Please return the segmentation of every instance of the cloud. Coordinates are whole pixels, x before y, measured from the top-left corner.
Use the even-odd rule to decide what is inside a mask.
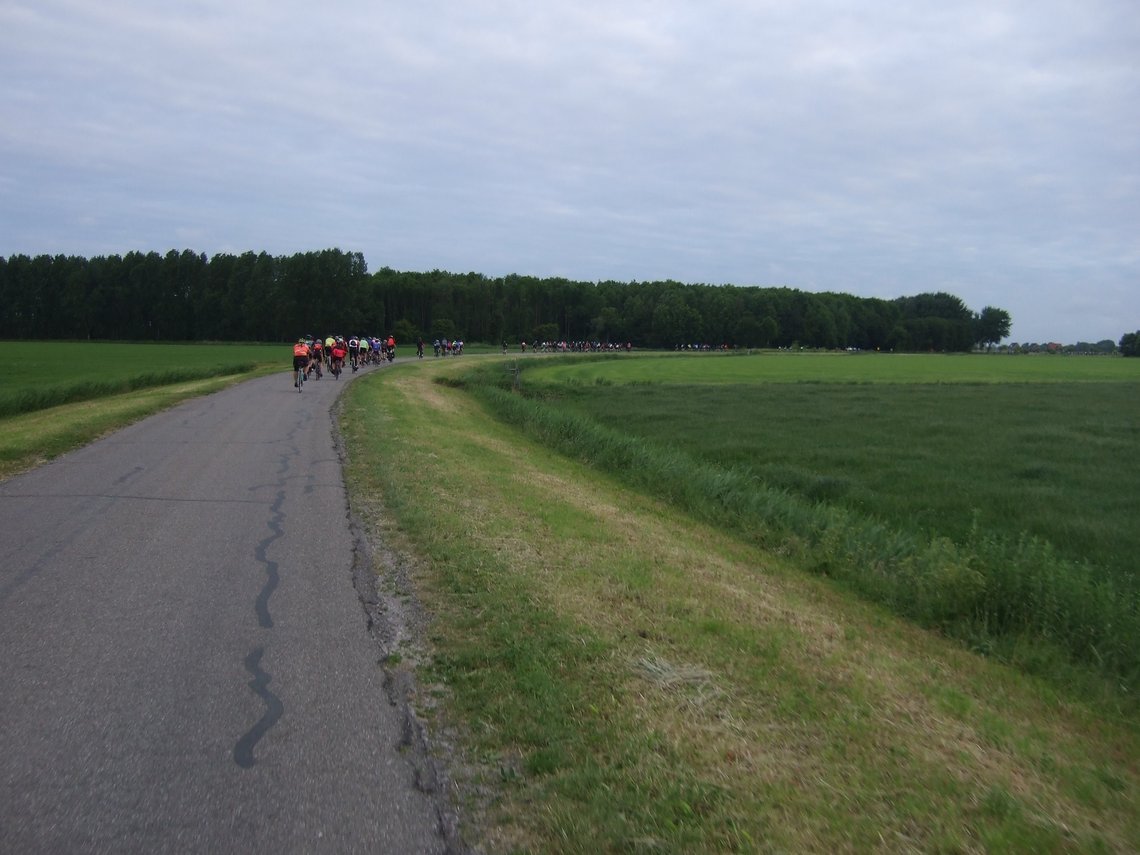
[[[866,4],[843,2],[444,2],[267,2],[13,1],[0,9],[0,253],[73,252],[84,254],[189,246],[207,252],[253,249],[284,253],[333,245],[363,252],[371,265],[608,279],[649,279],[783,285],[890,297],[927,290],[952,290],[974,308],[995,304],[1012,312],[1015,339],[1114,338],[1140,324],[1137,240],[1140,229],[1139,15],[1130,0]]]

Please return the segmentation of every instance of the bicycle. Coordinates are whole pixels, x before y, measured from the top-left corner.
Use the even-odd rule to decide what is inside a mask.
[[[298,392],[301,393],[303,384],[305,380],[305,367],[296,367],[294,372],[295,374],[295,380],[294,384]]]

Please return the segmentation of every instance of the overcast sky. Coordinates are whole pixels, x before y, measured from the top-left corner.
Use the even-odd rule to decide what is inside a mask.
[[[1140,0],[849,0],[702,0],[695,2],[600,0],[323,0],[0,0],[0,255],[58,253],[92,256],[141,250],[288,254],[331,247],[362,252],[370,268],[568,277],[584,281],[673,279],[693,283],[780,286],[890,298],[940,289],[959,295],[975,312],[990,304],[1011,312],[1013,341],[1096,341],[1140,329]]]

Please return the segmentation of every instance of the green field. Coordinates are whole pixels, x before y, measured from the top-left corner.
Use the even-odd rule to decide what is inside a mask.
[[[288,348],[278,345],[177,345],[21,341],[3,343],[14,361],[0,388],[0,479],[43,462],[116,429],[193,396],[207,394],[249,377],[276,370],[287,371],[291,362]]]
[[[1123,685],[1126,702],[1140,677],[1140,592],[1134,559],[1140,542],[1133,489],[1140,471],[1140,366],[1125,360],[798,354],[743,357],[690,356],[528,361],[518,379],[524,396],[507,394],[503,370],[470,381],[492,410],[538,439],[751,542],[792,555],[807,569],[830,577],[902,615],[965,640],[973,647],[1065,683],[1082,681],[1070,668],[1089,669]]]
[[[275,362],[287,367],[289,363],[288,347],[274,345],[218,345],[90,343],[84,342],[22,342],[3,343],[13,360],[0,391],[0,417],[35,411],[62,404],[95,399],[118,393],[225,375],[245,373]]]
[[[1140,362],[1120,359],[1049,359],[990,357],[872,357],[795,356],[742,359],[638,359],[543,367],[526,373],[528,390],[537,388],[600,423],[673,447],[719,466],[745,471],[766,483],[812,500],[834,503],[920,535],[945,535],[961,543],[979,530],[1016,536],[1025,533],[1049,542],[1064,556],[1122,574],[1135,572],[1140,554],[1140,526],[1132,524],[1140,507],[1133,488],[1140,480]]]
[[[760,351],[752,353],[647,354],[631,360],[626,356],[574,358],[548,361],[539,369],[527,371],[546,382],[591,383],[597,382],[630,383],[734,384],[745,383],[1027,383],[1140,381],[1140,360],[1104,357],[1020,356],[968,354],[900,354]]]
[[[664,382],[663,371],[741,371],[750,360],[538,358],[408,366],[352,384],[345,397],[346,473],[352,505],[379,546],[376,567],[383,589],[426,606],[427,636],[388,650],[387,667],[417,672],[417,706],[447,750],[467,838],[486,852],[864,852],[1127,852],[1140,847],[1140,778],[1134,698],[1116,671],[1059,653],[1025,614],[1067,621],[1080,601],[1074,635],[1096,620],[1098,581],[1045,544],[974,532],[962,544],[932,533],[928,519],[904,527],[857,504],[862,474],[848,473],[846,485],[825,484],[814,467],[832,467],[862,441],[820,433],[858,404],[844,394],[870,393],[862,411],[868,418],[901,391],[975,393],[977,385],[884,384],[881,376],[904,370],[891,361],[875,366],[880,382],[834,382],[825,369],[847,363],[819,358],[809,382],[701,384]],[[784,487],[762,481],[748,444],[757,410],[737,399],[760,393],[816,396],[814,418],[763,413],[774,429],[810,434],[785,448]],[[1006,592],[1008,627],[970,625],[996,585],[1029,584]],[[1135,623],[1098,650],[1125,668],[1138,633]],[[1011,549],[1016,572],[990,577],[981,571],[994,550]],[[806,449],[836,443],[832,462],[794,459]],[[880,424],[884,450],[901,442],[896,423]],[[793,397],[766,399],[769,406],[808,407]],[[935,402],[902,407],[923,421]],[[748,416],[722,427],[725,407]],[[519,365],[524,396],[509,391]],[[932,472],[924,463],[909,476],[918,483]]]

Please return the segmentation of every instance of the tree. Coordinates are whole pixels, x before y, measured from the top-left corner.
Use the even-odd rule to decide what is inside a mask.
[[[560,337],[560,330],[558,325],[554,323],[546,323],[533,328],[530,341],[535,342],[557,342]]]
[[[454,321],[448,318],[437,318],[433,320],[431,335],[433,339],[439,339],[454,340],[459,338],[459,332]]]
[[[1120,352],[1127,357],[1133,357],[1140,356],[1140,331],[1125,334],[1120,340],[1119,345]]]
[[[592,321],[590,327],[591,336],[596,340],[607,343],[622,338],[622,318],[620,313],[614,306],[605,306]]]
[[[760,324],[752,313],[746,312],[737,319],[733,332],[732,340],[737,345],[750,348],[764,346],[764,333],[761,329]]]
[[[654,342],[657,346],[672,347],[679,345],[696,343],[699,338],[700,315],[686,303],[680,285],[667,291],[655,307],[652,318]]]
[[[409,343],[417,341],[421,336],[420,330],[410,321],[405,318],[402,318],[396,322],[392,333],[398,343]]]
[[[986,306],[979,315],[975,316],[974,329],[974,338],[976,343],[984,347],[998,344],[1001,340],[1009,335],[1011,327],[1011,319],[1009,313],[1002,309]]]

